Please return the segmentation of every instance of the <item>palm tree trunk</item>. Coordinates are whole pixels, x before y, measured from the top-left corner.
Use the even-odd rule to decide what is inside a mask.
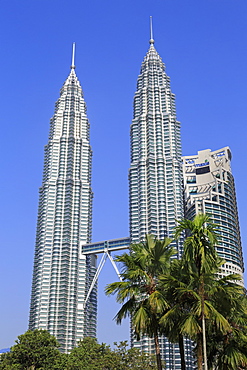
[[[186,370],[185,356],[184,349],[184,344],[183,337],[180,333],[179,336],[179,348],[180,352],[181,364],[181,370]]]
[[[201,287],[199,288],[201,297],[201,312],[202,330],[202,342],[203,348],[204,366],[204,370],[208,370],[207,363],[207,359],[206,342],[206,336],[205,321],[204,304],[204,282],[202,279]]]
[[[158,370],[162,370],[162,367],[161,356],[159,343],[158,332],[156,328],[154,335],[155,349],[156,354],[157,368]]]
[[[203,370],[203,346],[202,341],[203,343],[202,337],[202,333],[198,333],[197,336],[197,360],[198,370]]]
[[[203,336],[203,345],[204,361],[204,370],[208,370],[207,362],[207,358],[206,343],[206,338],[205,321],[205,317],[203,312],[202,322]]]

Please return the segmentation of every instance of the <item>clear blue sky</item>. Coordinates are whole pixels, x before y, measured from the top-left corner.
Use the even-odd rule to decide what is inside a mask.
[[[43,146],[47,143],[49,124],[60,89],[70,70],[72,42],[76,41],[76,71],[83,88],[91,126],[91,142],[93,150],[93,186],[94,196],[93,241],[128,236],[128,200],[129,128],[132,117],[132,102],[141,63],[149,45],[149,16],[153,15],[155,45],[167,67],[167,72],[171,79],[172,90],[176,95],[177,115],[182,124],[183,154],[189,155],[206,148],[214,150],[229,145],[233,153],[232,168],[236,183],[243,247],[246,256],[247,231],[246,222],[246,211],[247,207],[246,186],[247,175],[245,167],[247,134],[247,0],[241,0],[117,0],[73,0],[2,0],[0,4],[1,74],[0,110],[1,132],[1,203],[0,238],[1,242],[0,265],[1,296],[0,313],[0,349],[11,346],[18,335],[27,330],[38,199],[38,188],[41,184],[43,163]],[[112,319],[118,308],[114,299],[104,297],[103,288],[106,283],[116,280],[116,274],[108,262],[99,281],[99,341],[110,342],[128,339],[129,325],[116,326]]]

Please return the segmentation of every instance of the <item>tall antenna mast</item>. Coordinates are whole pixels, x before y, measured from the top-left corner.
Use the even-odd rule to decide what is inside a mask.
[[[150,16],[150,39],[149,43],[152,44],[154,44],[153,33],[152,17],[153,16]]]
[[[75,69],[75,63],[74,65],[75,61],[75,43],[74,41],[72,48],[72,62],[71,69]]]

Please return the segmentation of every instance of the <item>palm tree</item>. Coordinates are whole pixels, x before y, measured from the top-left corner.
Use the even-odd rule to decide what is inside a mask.
[[[181,326],[184,321],[184,318],[187,313],[188,309],[188,297],[185,296],[181,297],[178,295],[178,291],[182,288],[186,288],[188,285],[190,280],[190,276],[185,269],[185,267],[182,260],[174,259],[171,262],[170,269],[164,274],[160,275],[160,285],[163,292],[165,296],[167,302],[169,302],[169,308],[162,316],[160,320],[162,331],[171,343],[178,343],[179,345],[181,364],[181,370],[186,370],[185,356],[183,335],[182,333]]]
[[[159,288],[159,275],[164,274],[169,269],[171,256],[176,253],[173,247],[170,247],[171,239],[167,238],[162,241],[158,240],[152,235],[146,235],[146,240],[142,243],[131,245],[129,254],[125,253],[115,258],[116,261],[122,263],[122,274],[121,272],[122,281],[107,285],[105,291],[107,295],[113,294],[117,293],[117,301],[123,305],[115,317],[117,323],[121,323],[122,319],[129,315],[131,319],[134,332],[139,341],[141,335],[147,335],[151,338],[154,338],[156,357],[158,370],[162,370],[161,356],[159,342],[160,327],[159,320],[161,316],[169,306],[162,292]]]
[[[200,213],[195,216],[193,220],[185,219],[178,221],[178,225],[175,230],[175,238],[179,238],[180,235],[185,232],[187,236],[184,243],[184,255],[191,265],[193,264],[196,269],[200,275],[207,272],[210,272],[212,266],[217,265],[219,258],[215,246],[217,243],[217,225],[212,222],[209,215]]]
[[[196,273],[192,271],[191,267],[184,255],[181,260],[172,260],[169,273],[159,277],[166,301],[170,303],[170,307],[159,320],[169,341],[178,343],[180,348],[181,366],[182,370],[186,368],[184,357],[183,340],[183,336],[189,337],[196,342],[198,347],[198,338],[202,334],[201,321],[201,298],[199,294],[200,279]],[[215,301],[216,292],[216,288],[218,281],[216,273],[220,270],[215,269],[209,273],[204,275],[204,305],[205,317],[213,322],[215,326],[225,334],[230,327],[228,322],[214,306],[212,296],[213,293]],[[219,261],[219,266],[223,262]]]
[[[188,235],[184,243],[184,253],[183,257],[190,273],[198,283],[198,292],[191,288],[190,295],[195,298],[193,311],[200,313],[200,317],[197,338],[197,354],[198,370],[202,370],[203,356],[204,354],[204,368],[207,370],[206,338],[205,321],[205,313],[207,316],[209,310],[213,310],[205,301],[205,279],[207,274],[211,275],[211,271],[214,269],[218,269],[223,260],[219,263],[219,258],[215,249],[215,245],[217,241],[216,226],[211,221],[209,216],[205,214],[198,214],[191,220],[185,219],[181,221],[178,221],[178,226],[176,227],[175,236],[177,239],[184,231]],[[190,316],[190,320],[186,320],[188,329],[188,324],[192,325],[192,316]],[[195,325],[195,321],[193,321],[193,325]]]
[[[241,285],[234,283],[234,281],[241,280],[240,275],[229,275],[218,280],[218,285],[221,289],[216,289],[212,297],[213,303],[217,310],[221,312],[228,321],[230,325],[230,329],[225,333],[220,332],[215,326],[209,324],[207,336],[209,337],[207,352],[208,350],[209,365],[211,369],[222,369],[224,370],[247,369],[247,301],[246,292]]]

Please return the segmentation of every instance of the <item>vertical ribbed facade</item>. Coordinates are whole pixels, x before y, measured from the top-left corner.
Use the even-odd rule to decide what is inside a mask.
[[[222,268],[221,275],[227,275],[231,273],[239,273],[243,278],[243,270],[244,268],[237,205],[234,180],[231,170],[231,152],[228,146],[215,151],[208,150],[199,151],[196,156],[183,156],[184,187],[185,191],[185,210],[186,218],[191,219],[198,213],[206,213],[210,215],[213,222],[218,225],[217,234],[218,232],[218,242],[216,249],[219,255],[226,261]]]
[[[137,83],[137,90],[134,97],[134,116],[131,127],[131,164],[129,174],[130,233],[131,241],[136,242],[141,241],[148,234],[154,234],[160,239],[171,235],[177,220],[183,218],[183,197],[181,151],[180,123],[176,119],[175,97],[170,88],[170,79],[165,72],[165,67],[151,40],[149,49],[143,61]],[[181,253],[181,245],[176,247]]]
[[[29,325],[30,330],[38,328],[46,329],[58,339],[62,351],[67,352],[75,346],[78,340],[86,336],[96,336],[96,321],[97,307],[96,288],[92,293],[85,309],[84,306],[85,296],[95,272],[96,256],[83,256],[80,252],[80,243],[90,243],[92,230],[92,203],[93,195],[91,187],[91,176],[92,154],[89,139],[89,123],[86,112],[86,107],[81,86],[72,65],[71,71],[60,92],[60,96],[55,105],[55,112],[50,122],[50,131],[48,143],[45,147],[44,169],[42,185],[40,190],[33,276]]]
[[[149,49],[142,64],[140,74],[137,81],[137,90],[134,97],[134,113],[130,132],[131,138],[131,164],[129,172],[129,198],[130,220],[130,238],[132,243],[142,241],[146,234],[152,234],[161,239],[172,235],[177,220],[181,220],[184,216],[183,193],[183,182],[180,125],[176,117],[175,96],[172,92],[170,86],[170,80],[165,71],[164,63],[154,47],[154,41],[151,37]],[[160,342],[162,357],[166,364],[166,369],[180,369],[181,365],[178,346],[168,343],[167,338],[161,337]],[[139,342],[134,339],[132,333],[131,338],[132,345],[148,352],[154,352],[154,341],[144,336]],[[186,354],[188,370],[193,368],[193,360],[190,349],[190,345],[186,345]],[[182,252],[182,240],[172,243],[178,249],[178,257]]]

